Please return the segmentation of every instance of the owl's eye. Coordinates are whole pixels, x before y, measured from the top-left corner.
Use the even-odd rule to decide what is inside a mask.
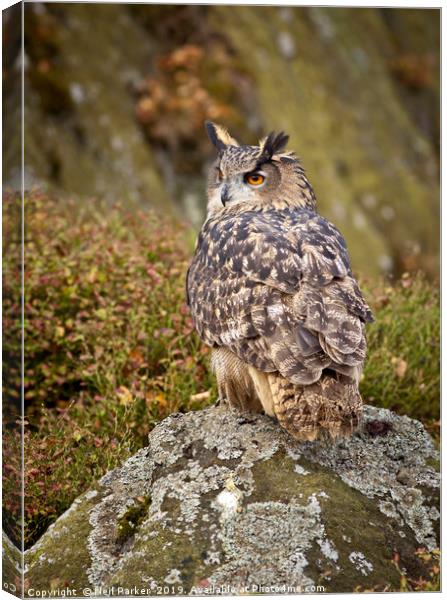
[[[216,169],[218,181],[222,181],[223,179],[223,173],[219,167],[216,167]]]
[[[263,184],[265,180],[265,176],[263,174],[259,173],[250,173],[245,175],[244,180],[247,183],[252,186],[259,186]]]

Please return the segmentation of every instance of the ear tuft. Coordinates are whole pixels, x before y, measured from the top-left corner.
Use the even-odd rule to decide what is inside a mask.
[[[206,121],[205,126],[207,133],[212,144],[220,151],[224,150],[228,145],[235,146],[239,146],[238,142],[234,139],[224,127],[216,124],[210,121]]]
[[[271,132],[269,135],[260,142],[261,150],[261,154],[269,158],[269,159],[274,155],[279,153],[284,150],[289,140],[289,136],[283,132],[276,134],[275,132]]]

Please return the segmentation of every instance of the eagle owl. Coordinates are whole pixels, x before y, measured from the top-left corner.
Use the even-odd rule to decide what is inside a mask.
[[[289,137],[283,133],[270,134],[256,146],[240,145],[222,126],[206,122],[207,133],[218,154],[209,174],[207,216],[198,238],[195,254],[187,274],[187,297],[194,324],[202,340],[212,348],[212,367],[217,379],[220,400],[242,410],[263,411],[273,417],[294,437],[301,440],[313,440],[326,432],[333,438],[353,432],[360,422],[362,405],[358,384],[366,354],[365,323],[374,319],[352,274],[346,243],[338,230],[316,212],[316,196],[295,153],[284,151]]]

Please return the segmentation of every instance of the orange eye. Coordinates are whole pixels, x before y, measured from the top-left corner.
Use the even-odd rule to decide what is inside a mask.
[[[257,173],[252,173],[245,176],[245,180],[249,185],[256,186],[260,186],[265,180],[265,176],[261,174]]]

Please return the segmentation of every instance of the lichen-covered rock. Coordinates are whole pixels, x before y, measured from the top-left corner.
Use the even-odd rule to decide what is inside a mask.
[[[22,556],[20,551],[3,531],[2,536],[2,586],[4,590],[20,598],[22,597]]]
[[[25,555],[27,589],[91,588],[94,595],[108,595],[112,586],[123,595],[133,588],[152,590],[162,588],[172,594],[198,593],[201,588],[226,593],[282,591],[301,591],[307,586],[323,586],[328,592],[353,591],[357,586],[398,588],[400,575],[392,559],[398,552],[401,567],[413,578],[424,574],[424,566],[414,553],[418,547],[434,548],[437,544],[439,483],[436,468],[437,455],[431,440],[419,422],[381,409],[366,407],[363,429],[348,439],[299,443],[291,438],[270,417],[231,411],[217,406],[201,411],[172,415],[157,426],[149,436],[149,444],[120,467],[106,474],[93,490],[81,496]]]

